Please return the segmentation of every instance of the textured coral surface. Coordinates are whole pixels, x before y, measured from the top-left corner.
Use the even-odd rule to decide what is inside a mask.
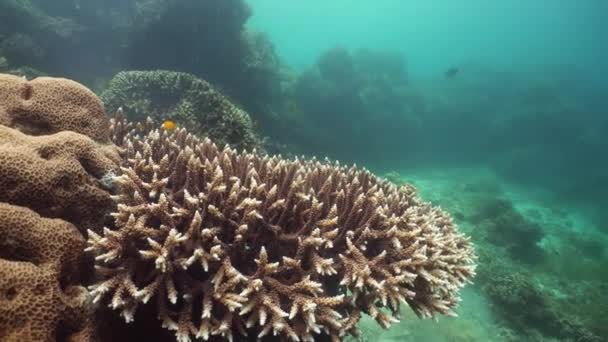
[[[93,331],[92,317],[93,311],[86,288],[81,286],[83,275],[85,237],[81,234],[88,229],[97,230],[103,225],[104,215],[113,205],[107,188],[111,185],[109,178],[118,167],[119,155],[109,139],[109,126],[99,99],[86,88],[72,81],[61,79],[41,78],[30,81],[17,77],[0,74],[0,341],[89,341]]]
[[[46,217],[62,218],[74,224],[80,229],[99,229],[103,222],[103,215],[113,206],[106,188],[108,177],[117,169],[119,157],[115,147],[109,144],[109,125],[100,101],[90,90],[75,82],[63,79],[41,78],[28,81],[18,77],[0,74],[0,201],[27,207]]]
[[[186,73],[161,70],[151,71],[124,71],[115,75],[101,96],[109,111],[114,111],[122,107],[129,120],[142,121],[150,117],[159,125],[162,121],[169,118],[175,120],[180,127],[186,127],[191,133],[208,137],[220,145],[228,144],[239,149],[252,149],[260,145],[260,139],[254,131],[253,123],[248,113],[234,104],[225,96],[206,81]]]
[[[126,321],[137,320],[138,307],[153,305],[163,326],[174,331],[178,340],[186,341],[193,337],[209,338],[216,335],[231,339],[246,335],[250,337],[276,335],[282,340],[312,341],[322,336],[338,341],[348,334],[358,335],[357,325],[362,313],[368,314],[385,328],[398,319],[400,304],[406,304],[421,317],[431,317],[437,314],[452,314],[459,300],[458,290],[474,275],[474,253],[468,238],[459,233],[447,213],[420,200],[411,186],[396,187],[375,177],[367,171],[327,162],[288,160],[251,154],[239,154],[228,148],[221,150],[207,140],[201,141],[181,130],[172,134],[156,130],[140,138],[119,118],[113,127],[115,141],[125,148],[123,175],[115,179],[119,189],[114,227],[101,234],[89,233],[88,250],[95,254],[101,279],[90,288],[95,299],[119,311]]]
[[[76,266],[84,248],[85,240],[73,225],[62,220],[44,218],[26,208],[0,203],[0,341],[53,341],[69,337],[73,341],[87,341],[92,330],[89,318],[91,307],[87,301],[87,292],[84,287],[71,285],[78,277]]]
[[[0,125],[16,128],[29,135],[40,135],[56,133],[62,131],[71,131],[85,135],[98,142],[103,143],[109,143],[108,128],[108,123],[102,103],[92,91],[78,83],[67,79],[44,77],[40,77],[30,81],[20,77],[0,73]]]
[[[71,132],[63,132],[38,137],[25,135],[16,130],[0,125],[0,201],[28,207],[47,217],[61,218],[73,223],[81,229],[99,229],[103,222],[103,214],[113,206],[109,193],[103,187],[105,178],[117,169],[116,153],[112,154],[108,147],[102,146],[83,135]]]

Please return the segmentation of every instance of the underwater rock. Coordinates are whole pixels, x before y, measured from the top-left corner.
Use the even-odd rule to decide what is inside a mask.
[[[273,85],[275,78],[260,67],[271,67],[277,56],[269,48],[270,42],[252,37],[245,29],[245,24],[252,13],[247,1],[243,0],[183,0],[179,1],[161,0],[153,0],[162,3],[162,10],[141,19],[148,22],[130,31],[128,47],[124,55],[128,59],[122,69],[141,70],[151,70],[162,69],[190,73],[222,88],[223,93],[235,99],[249,111],[261,111],[259,105],[271,102],[267,89]],[[177,51],[185,51],[186,53],[174,53]]]
[[[326,51],[320,55],[317,61],[317,66],[321,76],[325,79],[333,82],[342,84],[345,83],[351,83],[356,76],[357,76],[352,57],[348,50],[342,47],[337,46]]]
[[[364,312],[385,328],[398,321],[400,304],[407,304],[421,319],[441,314],[451,315],[459,300],[459,291],[475,274],[475,256],[470,240],[458,231],[447,213],[420,200],[411,185],[399,187],[375,177],[368,171],[315,160],[288,160],[236,152],[228,147],[220,150],[208,140],[200,140],[183,129],[171,132],[157,129],[140,133],[119,116],[112,126],[117,142],[125,150],[123,174],[115,179],[118,188],[114,227],[101,234],[89,233],[88,248],[96,257],[99,281],[90,288],[95,299],[118,311],[127,322],[140,320],[139,313],[154,307],[162,326],[175,331],[177,340],[188,340],[192,337],[238,339],[244,336],[277,336],[280,340],[313,341],[330,337],[337,342],[347,334],[358,335],[357,323]]]
[[[530,279],[531,275],[515,272],[498,271],[494,269],[491,276],[483,276],[484,282],[483,287],[484,291],[495,304],[494,309],[506,323],[524,336],[536,330],[544,336],[567,340],[591,342],[601,341],[601,339],[579,323],[572,320],[565,313],[551,305],[546,295]],[[486,273],[483,269],[480,273]]]
[[[109,83],[106,89],[101,96],[108,109],[114,111],[121,106],[130,121],[144,121],[148,115],[159,124],[166,119],[172,119],[180,126],[188,129],[192,133],[210,138],[219,145],[229,144],[241,150],[261,147],[261,140],[254,131],[252,121],[248,113],[232,103],[209,83],[190,74],[168,71],[156,70],[154,71],[124,71],[117,74]]]
[[[544,253],[537,243],[543,238],[544,233],[541,227],[537,224],[529,220],[521,214],[515,209],[510,201],[498,198],[485,198],[480,204],[472,218],[473,223],[482,227],[487,234],[487,239],[493,244],[504,247],[514,259],[533,264],[542,260]]]
[[[9,61],[18,61],[24,65],[39,65],[46,57],[46,51],[40,46],[37,43],[31,35],[20,33],[14,33],[5,38],[0,41],[0,48]]]

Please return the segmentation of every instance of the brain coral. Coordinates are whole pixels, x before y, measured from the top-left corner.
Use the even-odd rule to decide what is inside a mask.
[[[398,187],[377,178],[367,171],[327,162],[295,160],[291,161],[252,154],[238,154],[229,148],[219,149],[208,140],[201,141],[182,130],[171,133],[155,130],[140,137],[119,119],[114,126],[117,143],[125,148],[123,175],[116,178],[118,188],[115,226],[99,234],[90,231],[87,249],[95,254],[100,280],[89,288],[96,299],[119,311],[126,321],[137,319],[136,312],[141,305],[153,305],[164,327],[175,331],[178,341],[188,341],[191,337],[207,339],[217,335],[230,340],[241,336],[260,337],[275,334],[280,340],[313,341],[322,335],[338,342],[347,334],[358,335],[357,325],[362,313],[368,314],[385,328],[398,319],[400,304],[408,305],[418,316],[426,318],[441,314],[451,315],[459,300],[458,291],[474,276],[474,252],[469,239],[459,233],[447,213],[420,200],[411,186]]]
[[[89,302],[87,302],[88,294],[84,287],[73,285],[78,279],[78,274],[76,268],[85,244],[84,238],[72,224],[58,219],[47,219],[26,208],[0,203],[0,282],[0,341],[55,341],[61,339],[72,341],[88,341],[93,330],[89,318],[92,310]]]
[[[107,190],[109,177],[118,168],[119,156],[109,139],[109,124],[100,101],[94,94],[80,84],[64,79],[41,78],[30,81],[17,77],[0,74],[0,341],[88,341],[93,336],[92,310],[87,289],[77,284],[82,283],[80,266],[85,264],[82,257],[85,239],[78,229],[85,233],[87,229],[99,230],[103,224],[104,214],[114,205]]]
[[[100,217],[113,206],[109,193],[103,186],[107,176],[117,169],[117,154],[112,155],[105,148],[83,135],[71,132],[63,132],[42,136],[30,136],[13,129],[0,125],[0,201],[22,206],[28,207],[45,216],[65,219],[85,231],[101,225]]]
[[[63,79],[41,78],[28,81],[18,77],[0,74],[0,201],[27,207],[44,216],[65,219],[83,230],[101,228],[100,216],[113,205],[104,183],[117,167],[119,158],[116,148],[109,143],[109,124],[100,101],[90,90],[75,82]]]
[[[248,113],[233,104],[209,83],[190,74],[178,72],[159,70],[152,71],[123,71],[114,76],[101,96],[108,109],[114,111],[121,106],[129,119],[142,121],[149,116],[158,123],[168,118],[175,120],[179,126],[188,128],[190,132],[210,138],[218,144],[227,144],[240,149],[251,149],[260,145],[260,138],[254,133],[252,121]]]
[[[16,128],[22,132],[31,135],[40,135],[56,133],[62,131],[71,131],[85,135],[100,143],[109,143],[108,128],[108,121],[105,114],[102,102],[89,89],[74,81],[58,78],[40,77],[30,81],[20,77],[0,73],[0,125]]]

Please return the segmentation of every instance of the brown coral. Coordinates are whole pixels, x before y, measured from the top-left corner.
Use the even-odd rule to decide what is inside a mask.
[[[88,341],[92,330],[90,318],[91,307],[87,300],[86,288],[72,285],[78,276],[75,267],[78,263],[86,241],[73,225],[61,220],[44,218],[26,208],[0,203],[0,271],[0,341],[53,341],[61,339],[68,341]]]
[[[44,216],[65,219],[83,230],[90,229],[98,230],[103,224],[103,214],[113,206],[109,193],[104,187],[110,187],[110,177],[117,168],[118,156],[116,152],[112,153],[109,147],[98,144],[87,137],[73,132],[62,132],[50,135],[38,136],[28,136],[16,130],[0,125],[0,201],[27,207]]]
[[[119,157],[115,147],[110,144],[109,133],[109,124],[100,101],[89,89],[73,81],[63,79],[42,77],[29,81],[12,75],[0,74],[0,201],[27,207],[44,216],[65,219],[83,230],[100,228],[103,223],[100,217],[114,205],[103,186],[108,187],[111,173],[118,167]]]
[[[78,229],[84,232],[88,229],[99,230],[103,224],[104,214],[114,206],[107,188],[111,186],[111,177],[118,167],[119,155],[109,139],[109,126],[99,99],[86,88],[72,81],[61,79],[41,78],[29,81],[13,76],[0,74],[0,341],[89,341],[92,333],[92,307],[89,302],[87,289],[79,285],[81,273],[79,267],[86,264],[82,258],[85,239]]]
[[[20,77],[0,73],[0,125],[11,127],[30,135],[39,135],[50,134],[65,131],[71,131],[85,135],[100,143],[109,143],[108,128],[108,121],[105,115],[103,104],[93,92],[79,83],[67,79],[44,77],[40,77],[30,81]]]
[[[134,130],[124,136],[125,126],[119,119],[114,127],[116,142],[125,148],[123,175],[115,179],[120,189],[114,227],[101,234],[89,233],[88,250],[95,254],[101,279],[90,288],[96,300],[107,303],[128,321],[134,320],[138,306],[151,302],[155,306],[163,326],[176,331],[177,340],[186,341],[192,336],[206,340],[215,334],[231,340],[244,335],[262,337],[272,333],[282,340],[315,341],[315,336],[326,335],[337,341],[347,334],[358,334],[357,325],[362,313],[367,313],[385,328],[398,319],[400,303],[405,303],[421,317],[431,317],[438,313],[451,315],[459,300],[458,291],[474,274],[474,253],[469,240],[458,232],[447,213],[419,200],[412,186],[396,187],[371,175],[368,171],[318,161],[286,160],[249,154],[238,154],[227,147],[221,150],[207,140],[201,141],[182,130],[172,134],[154,130],[143,137],[135,136]]]

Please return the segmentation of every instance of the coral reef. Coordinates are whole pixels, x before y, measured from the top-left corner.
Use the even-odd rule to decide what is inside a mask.
[[[18,77],[0,74],[0,341],[90,341],[94,334],[93,307],[87,289],[81,285],[87,275],[84,253],[86,229],[100,230],[105,215],[114,205],[107,190],[111,185],[109,177],[117,170],[120,159],[116,147],[110,144],[108,123],[100,101],[93,93],[79,84],[65,79],[41,78],[30,81]]]
[[[251,15],[251,10],[245,0],[192,0],[172,1],[162,0],[166,4],[163,10],[145,25],[132,32],[126,56],[127,60],[123,69],[144,70],[165,69],[189,73],[205,79],[211,83],[222,88],[224,93],[236,99],[250,111],[262,112],[260,106],[270,102],[270,91],[275,80],[272,70],[277,59],[270,42],[261,35],[245,31],[245,23]],[[176,54],[175,51],[188,51],[188,53]]]
[[[544,336],[566,340],[592,342],[601,341],[600,337],[594,334],[578,322],[574,321],[564,312],[551,305],[549,297],[541,291],[539,287],[532,282],[530,275],[511,271],[499,271],[493,270],[489,276],[490,271],[484,266],[480,271],[484,283],[483,287],[484,291],[495,304],[495,310],[506,323],[524,335],[540,333]]]
[[[123,4],[134,3],[134,0],[120,1],[107,1],[103,3],[66,0],[59,0],[52,3],[42,0],[21,1],[9,0],[0,2],[0,47],[4,48],[7,58],[15,68],[27,66],[49,73],[91,79],[93,74],[107,73],[109,69],[115,65],[116,57],[121,51],[119,47],[127,35],[125,27],[133,27],[131,19]],[[127,20],[131,25],[125,25]]]
[[[355,68],[353,59],[349,51],[342,47],[335,47],[324,52],[320,55],[317,62],[317,66],[321,76],[325,79],[331,82],[352,84],[354,78],[358,76]]]
[[[109,177],[117,170],[119,159],[118,153],[109,140],[109,126],[100,101],[91,91],[73,81],[53,78],[41,78],[29,81],[11,75],[0,75],[0,201],[27,207],[44,216],[65,219],[84,231],[88,229],[99,230],[103,224],[103,215],[114,206],[107,190]]]
[[[38,135],[51,134],[67,130],[82,134],[100,143],[110,143],[108,132],[108,124],[103,105],[97,96],[87,88],[76,82],[66,79],[42,77],[29,81],[21,77],[4,74],[0,74],[0,125],[11,127],[30,135]]]
[[[246,29],[241,35],[245,50],[240,62],[242,70],[241,72],[232,73],[230,82],[232,86],[227,89],[233,97],[238,99],[249,112],[255,114],[256,119],[261,121],[264,127],[274,127],[265,121],[272,119],[269,113],[276,109],[277,105],[286,99],[283,86],[286,76],[283,72],[286,68],[282,64],[276,52],[272,42],[267,34]]]
[[[144,120],[148,115],[158,122],[170,118],[193,133],[210,138],[220,145],[227,144],[239,149],[252,149],[260,146],[260,138],[254,133],[252,121],[248,113],[233,104],[209,83],[190,74],[169,71],[157,70],[155,71],[124,71],[117,74],[110,82],[101,96],[108,109],[114,111],[121,106],[129,119],[135,121]]]
[[[77,267],[86,242],[74,225],[62,220],[45,218],[26,208],[15,206],[0,202],[0,279],[0,341],[89,341],[94,330],[92,322],[92,307],[85,287],[74,285],[79,276]]]
[[[116,155],[109,159],[109,147],[103,147],[82,135],[67,131],[40,137],[26,135],[16,130],[0,125],[0,201],[31,208],[43,216],[63,219],[73,223],[84,231],[88,229],[99,230],[103,225],[104,216],[114,205],[107,190],[110,185],[110,176],[117,170]]]
[[[398,171],[392,170],[382,175],[382,178],[386,179],[386,180],[395,184],[396,185],[402,185],[407,183],[404,179],[404,178]]]
[[[100,234],[90,231],[87,250],[96,256],[99,280],[89,288],[95,299],[118,311],[126,321],[138,320],[138,312],[153,305],[163,326],[174,331],[179,341],[217,336],[229,339],[250,336],[278,335],[281,340],[312,341],[323,335],[337,341],[347,334],[358,335],[357,323],[364,312],[386,328],[398,319],[400,304],[405,303],[419,316],[424,318],[442,314],[451,315],[459,300],[458,291],[474,276],[475,258],[470,240],[457,231],[450,217],[443,211],[419,200],[412,186],[397,187],[377,178],[366,171],[325,162],[281,159],[250,154],[238,154],[228,147],[220,150],[208,140],[202,141],[183,130],[172,132],[154,130],[141,135],[119,116],[113,126],[113,138],[125,150],[123,174],[116,178],[118,211],[114,213],[115,225]]]
[[[488,241],[507,250],[511,258],[528,263],[538,263],[543,257],[544,253],[537,243],[543,238],[544,233],[541,227],[518,212],[510,201],[494,197],[490,197],[480,202],[477,212],[470,219],[475,225],[483,227]]]
[[[403,146],[421,146],[415,137],[420,137],[417,131],[419,116],[424,113],[414,104],[419,101],[408,86],[403,55],[368,50],[352,53],[343,47],[335,47],[321,54],[315,65],[297,76],[291,87],[291,91],[284,91],[293,99],[294,105],[286,101],[285,112],[296,113],[291,116],[280,116],[277,121],[287,121],[280,130],[275,129],[271,136],[283,142],[288,142],[298,147],[300,153],[322,155],[349,161],[371,163],[375,165],[394,159],[403,159]],[[407,158],[420,152],[416,149],[408,149]],[[281,126],[275,122],[274,127]]]
[[[276,78],[273,70],[278,60],[269,41],[259,34],[250,34],[244,29],[245,23],[252,13],[245,0],[184,0],[180,1],[162,0],[133,0],[94,2],[89,1],[57,0],[50,3],[45,0],[2,0],[0,4],[0,55],[6,58],[12,73],[29,68],[48,74],[68,76],[96,88],[119,70],[167,69],[191,73],[222,87],[225,92],[236,98],[250,110],[262,113],[266,103],[271,101]],[[175,54],[174,51],[189,51],[185,54]]]

